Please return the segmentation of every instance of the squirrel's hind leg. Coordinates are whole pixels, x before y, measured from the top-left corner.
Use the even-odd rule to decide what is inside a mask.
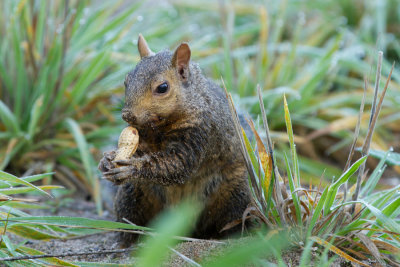
[[[244,212],[251,202],[251,197],[247,182],[247,177],[244,168],[237,168],[239,169],[234,169],[227,173],[217,191],[212,195],[207,204],[199,219],[194,236],[200,238],[223,238],[235,234],[240,233],[242,226],[241,224],[227,230],[221,231],[226,225],[236,220],[241,220]],[[249,226],[248,221],[245,226]]]
[[[126,220],[140,226],[145,226],[162,210],[162,205],[154,193],[150,195],[151,191],[147,188],[143,188],[145,185],[133,183],[125,183],[118,188],[114,203],[114,207],[117,217],[117,221],[127,223]],[[128,247],[138,240],[139,235],[125,232],[120,232],[118,235],[118,241],[121,247]]]

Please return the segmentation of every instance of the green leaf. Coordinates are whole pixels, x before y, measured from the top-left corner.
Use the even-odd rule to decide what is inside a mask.
[[[38,187],[26,181],[15,176],[10,174],[3,171],[0,171],[0,181],[4,181],[13,183],[18,184],[22,184],[32,188],[35,190],[45,194],[49,196],[51,196],[51,195]]]
[[[312,233],[312,231],[322,211],[325,203],[327,199],[328,191],[329,187],[326,187],[323,192],[316,206],[311,219],[308,225],[307,237],[310,237]]]
[[[88,218],[75,217],[53,216],[31,216],[29,217],[13,217],[8,220],[11,225],[15,222],[21,223],[21,222],[30,224],[31,225],[52,225],[69,227],[92,228],[97,229],[114,230],[118,229],[139,230],[150,230],[149,228],[140,226],[132,225],[124,223],[117,222],[111,221],[90,219]]]
[[[89,147],[83,134],[78,124],[74,119],[68,118],[66,120],[66,124],[69,130],[74,137],[78,147],[80,154],[80,156],[84,166],[86,174],[86,178],[93,187],[94,195],[96,203],[97,211],[101,214],[101,204],[100,187],[99,182],[97,178],[93,173],[92,169],[93,165],[92,164],[93,160],[91,155],[89,152]]]
[[[400,215],[400,197],[397,193],[397,198],[387,205],[382,211],[382,213],[390,218],[397,218],[398,215]]]
[[[395,233],[400,233],[400,224],[395,221],[395,220],[391,218],[386,216],[382,211],[371,205],[365,201],[361,200],[358,200],[353,202],[358,202],[362,204],[367,207],[376,218],[376,222],[377,222],[385,228],[390,231],[397,232]],[[389,213],[391,208],[385,212]],[[397,200],[395,203],[398,204]]]
[[[41,113],[41,108],[43,104],[43,96],[40,96],[34,103],[32,108],[31,113],[30,119],[28,127],[28,135],[30,140],[32,140],[34,136],[34,135],[38,129],[37,126]]]
[[[329,214],[332,206],[336,197],[339,187],[343,184],[357,171],[360,166],[367,158],[367,156],[364,156],[358,160],[347,170],[342,175],[336,182],[329,186],[328,194],[327,196],[327,200],[325,203],[324,210],[324,214]]]
[[[56,232],[49,233],[51,232],[47,232],[42,229],[35,228],[34,225],[29,224],[17,223],[12,223],[11,220],[15,218],[9,218],[8,221],[7,227],[7,231],[19,236],[30,239],[47,241],[53,239],[58,239],[64,237],[60,235],[59,234],[58,236]],[[7,221],[2,219],[1,221]]]
[[[0,189],[0,194],[8,195],[13,194],[20,194],[34,191],[37,189],[30,187],[19,187],[15,188],[12,188]],[[42,190],[46,190],[59,189],[65,188],[62,186],[58,186],[47,185],[43,186],[38,186],[36,187]]]
[[[296,217],[299,224],[301,224],[301,212],[299,199],[297,193],[295,192],[296,188],[295,182],[293,178],[289,162],[288,161],[286,154],[285,155],[285,160],[288,178],[289,184],[290,189],[292,198],[293,199],[296,213]]]
[[[389,152],[388,151],[380,161],[378,165],[377,165],[365,184],[361,189],[360,195],[363,196],[365,196],[370,195],[375,188],[385,169],[386,168],[384,164],[386,161]]]
[[[95,179],[93,175],[91,161],[91,156],[89,152],[89,148],[83,133],[81,129],[76,121],[70,118],[66,119],[66,124],[69,130],[74,137],[75,141],[76,141],[85,170],[88,177],[87,177],[89,182],[93,185],[95,181],[94,179]]]
[[[4,124],[6,128],[10,131],[15,134],[17,134],[20,132],[19,123],[17,118],[11,111],[4,103],[1,99],[0,101],[0,116],[1,120]]]
[[[279,232],[278,234],[269,239],[259,238],[255,238],[250,240],[246,240],[237,245],[230,246],[217,256],[213,258],[207,260],[205,264],[203,264],[204,267],[235,266],[244,266],[251,265],[252,262],[256,267],[259,264],[255,264],[257,259],[265,258],[273,254],[274,252],[279,251],[288,245],[288,236],[283,232]]]
[[[386,151],[375,150],[371,149],[369,152],[369,155],[373,156],[373,157],[381,159],[385,159],[385,162],[391,165],[399,165],[400,167],[400,153],[392,152],[394,151],[390,151],[384,152]]]
[[[51,173],[46,173],[35,175],[27,176],[20,178],[19,179],[29,183],[30,182],[34,182],[44,178],[45,177],[54,174],[54,172],[49,172]],[[10,180],[7,181],[7,183],[1,181],[1,170],[0,172],[0,189],[5,188],[7,188],[21,184],[18,180],[14,182]]]
[[[187,201],[182,203],[173,209],[161,215],[157,220],[154,226],[158,234],[154,237],[150,236],[146,239],[144,246],[137,252],[138,258],[137,263],[136,261],[137,266],[160,266],[164,257],[168,254],[170,245],[171,246],[179,242],[172,237],[180,235],[187,235],[191,229],[200,209],[199,203],[196,203]]]

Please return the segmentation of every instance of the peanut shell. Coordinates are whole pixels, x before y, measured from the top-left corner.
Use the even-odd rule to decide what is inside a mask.
[[[139,142],[139,135],[137,129],[133,127],[129,126],[124,129],[123,130],[120,135],[118,143],[118,148],[114,161],[123,160],[127,160],[132,157],[132,156],[135,152],[138,146]]]

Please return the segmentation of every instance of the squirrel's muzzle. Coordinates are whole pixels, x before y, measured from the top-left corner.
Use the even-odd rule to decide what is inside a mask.
[[[135,125],[137,121],[137,119],[135,115],[133,115],[131,111],[126,110],[122,110],[122,119],[128,123],[132,125]]]

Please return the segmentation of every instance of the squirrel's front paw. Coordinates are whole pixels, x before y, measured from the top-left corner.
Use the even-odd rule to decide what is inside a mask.
[[[134,172],[134,167],[132,166],[122,166],[124,167],[119,167],[103,173],[103,178],[104,178],[112,182],[117,185],[121,184],[122,183],[132,176]]]
[[[104,152],[103,157],[100,161],[98,167],[99,170],[104,173],[105,172],[107,172],[116,167],[113,161],[116,155],[116,151],[110,151],[108,152]]]

